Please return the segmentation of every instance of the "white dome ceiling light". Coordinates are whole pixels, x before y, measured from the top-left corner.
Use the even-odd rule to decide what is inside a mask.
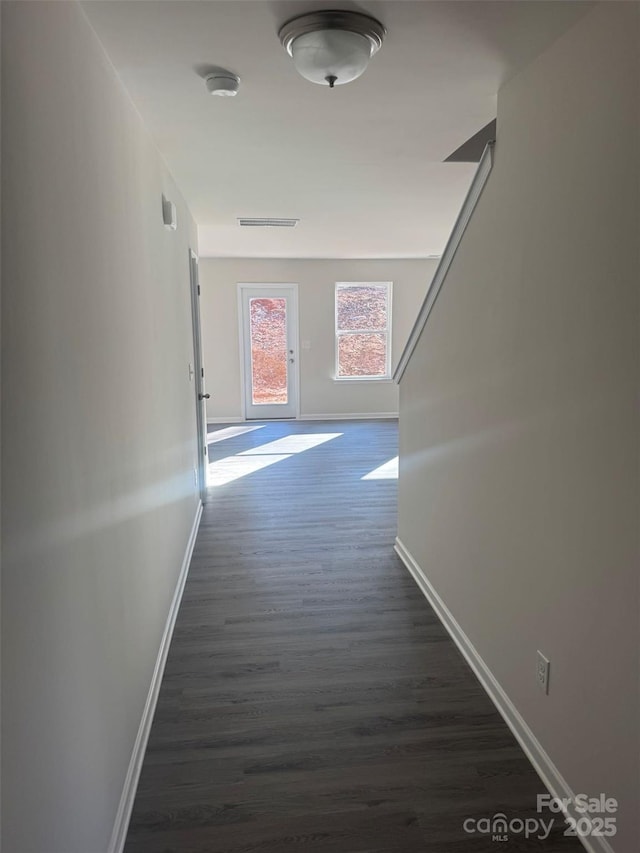
[[[206,75],[205,82],[208,92],[213,95],[231,97],[236,95],[239,89],[240,78],[231,72],[221,71],[216,71]]]
[[[309,81],[331,87],[347,83],[360,77],[365,70],[370,59],[381,47],[386,31],[383,25],[374,18],[359,12],[328,10],[298,16],[285,23],[279,31],[280,41],[291,57],[298,72]]]

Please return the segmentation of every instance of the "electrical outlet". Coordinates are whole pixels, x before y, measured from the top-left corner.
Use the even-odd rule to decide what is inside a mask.
[[[198,472],[196,467],[193,468],[194,478],[194,483],[197,488],[198,485]]]
[[[545,694],[549,693],[550,662],[538,649],[537,654],[537,663],[536,676],[538,684]]]

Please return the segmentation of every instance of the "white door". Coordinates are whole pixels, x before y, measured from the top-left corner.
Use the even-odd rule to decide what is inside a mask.
[[[295,418],[298,414],[298,368],[297,363],[298,341],[297,285],[253,285],[239,285],[241,328],[241,356],[243,367],[243,390],[245,414],[246,419],[268,419]]]
[[[197,472],[197,481],[200,492],[201,500],[205,502],[207,494],[207,475],[208,467],[206,413],[206,400],[210,395],[205,392],[205,380],[201,338],[200,305],[200,291],[198,267],[198,258],[191,249],[189,253],[190,272],[194,365],[193,363],[194,397],[196,412],[198,459]]]

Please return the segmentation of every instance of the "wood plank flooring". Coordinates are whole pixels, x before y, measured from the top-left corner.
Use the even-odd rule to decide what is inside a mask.
[[[583,850],[575,840],[563,837],[560,824],[547,840],[511,835],[507,845],[463,831],[463,820],[505,813],[509,819],[535,817],[536,794],[545,790],[523,753],[394,552],[396,480],[361,478],[397,454],[396,422],[275,422],[210,445],[210,458],[222,480],[241,464],[272,464],[212,489],[206,506],[173,639],[124,853],[459,853]],[[302,442],[310,434],[339,434],[308,450],[264,445],[290,435]]]

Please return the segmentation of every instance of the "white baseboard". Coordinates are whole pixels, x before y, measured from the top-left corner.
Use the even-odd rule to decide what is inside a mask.
[[[390,419],[398,419],[398,412],[371,412],[369,413],[345,413],[323,414],[301,414],[299,420],[303,421],[310,420],[367,420]]]
[[[575,801],[575,794],[516,708],[474,646],[436,591],[421,568],[399,538],[395,539],[395,551],[411,574],[449,634],[519,743],[545,786],[553,797]],[[589,853],[615,853],[605,837],[583,837],[577,836]],[[584,816],[570,807],[567,811],[567,815],[577,820]],[[547,820],[548,812],[543,815]]]
[[[170,644],[186,581],[204,505],[199,501],[167,619],[148,693],[126,776],[111,838],[107,849],[108,853],[122,853],[125,843],[141,769],[152,723]]]
[[[284,422],[289,421],[293,422],[296,420],[302,421],[329,420],[363,420],[398,419],[399,415],[398,412],[373,412],[369,413],[343,413],[321,414],[300,414],[298,418],[276,419],[271,418],[266,421],[282,420]],[[223,417],[207,418],[207,425],[219,424],[250,423],[257,422],[255,418],[249,421],[241,417],[235,416]]]

